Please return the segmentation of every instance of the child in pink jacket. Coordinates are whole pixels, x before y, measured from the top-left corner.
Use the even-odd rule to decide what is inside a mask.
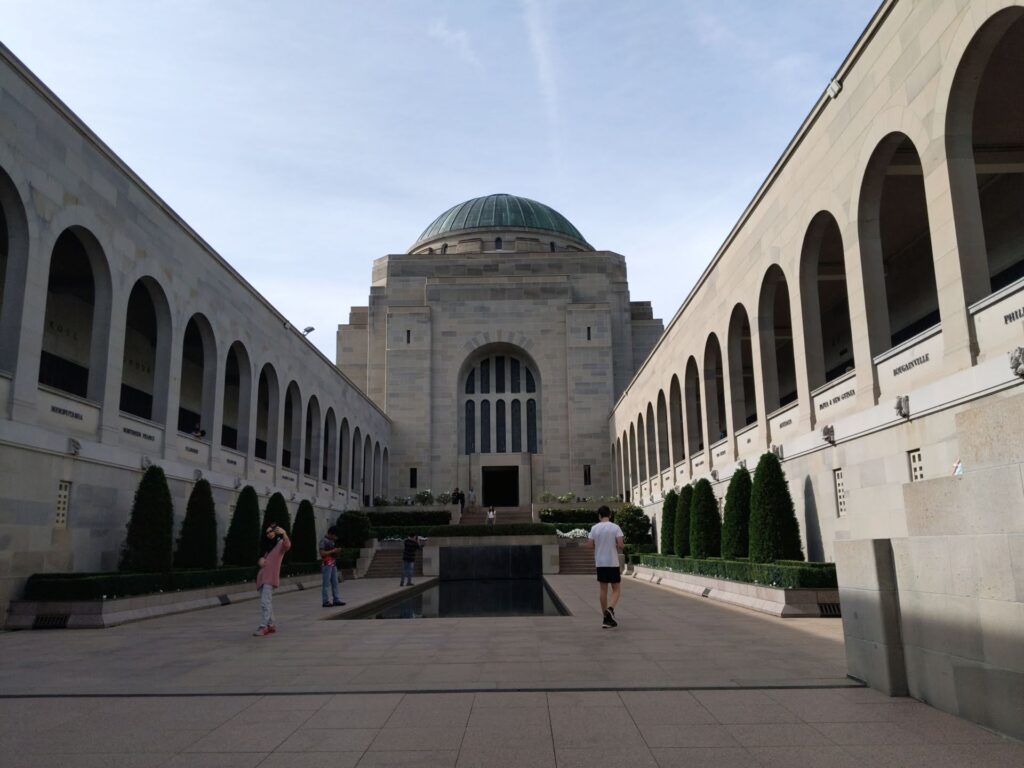
[[[256,587],[260,597],[261,622],[253,636],[264,636],[276,632],[276,628],[273,617],[272,600],[273,590],[280,585],[280,566],[285,553],[291,546],[288,535],[282,527],[272,524],[266,530],[266,536],[263,542],[262,555],[258,560],[259,570],[256,581]]]

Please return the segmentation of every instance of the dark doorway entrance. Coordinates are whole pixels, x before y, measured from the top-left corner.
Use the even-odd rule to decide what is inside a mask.
[[[515,466],[505,466],[501,467],[482,467],[482,503],[484,507],[515,507],[519,506],[518,487],[518,478],[519,468]]]

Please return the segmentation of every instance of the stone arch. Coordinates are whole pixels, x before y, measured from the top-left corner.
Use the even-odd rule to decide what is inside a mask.
[[[97,402],[102,402],[107,366],[107,340],[109,336],[112,296],[111,276],[107,258],[97,239],[90,230],[77,224],[63,230],[57,238],[51,251],[39,375],[39,383]]]
[[[639,473],[637,477],[640,482],[646,481],[650,476],[647,445],[647,432],[645,429],[645,422],[643,413],[639,413],[637,419],[637,449],[638,467]]]
[[[122,412],[161,424],[166,424],[171,350],[172,322],[170,307],[163,289],[154,278],[146,276],[138,279],[131,290],[126,308],[125,333],[119,407]]]
[[[352,456],[350,431],[348,419],[343,417],[341,423],[339,443],[338,485],[343,488],[347,489],[351,488],[351,482]]]
[[[703,373],[709,441],[713,444],[726,437],[728,429],[726,410],[726,399],[723,362],[721,348],[716,333],[710,333],[705,345]]]
[[[312,477],[319,477],[321,451],[321,436],[322,422],[319,401],[316,395],[312,395],[306,405],[303,432],[303,474]]]
[[[324,419],[321,470],[321,479],[326,482],[334,483],[338,475],[338,427],[334,408],[329,406]]]
[[[16,366],[19,335],[26,288],[29,253],[29,237],[28,224],[22,198],[14,182],[4,170],[0,167],[0,370],[13,373]]]
[[[350,474],[351,482],[351,486],[350,490],[358,495],[362,499],[363,491],[362,487],[363,471],[363,465],[362,458],[363,454],[362,435],[360,428],[358,426],[353,430],[351,457],[351,470]]]
[[[524,348],[505,342],[496,342],[478,346],[465,358],[458,372],[455,388],[458,393],[458,452],[464,455],[479,453],[538,453],[542,451],[542,420],[540,410],[542,380],[539,367],[531,355]]]
[[[373,497],[380,497],[381,493],[382,456],[380,443],[375,441],[373,452],[373,465],[374,469],[373,476]]]
[[[387,447],[385,447],[382,452],[381,483],[381,495],[388,500],[390,498],[389,477],[389,451]]]
[[[769,413],[797,400],[797,386],[791,308],[788,286],[784,272],[778,265],[773,264],[768,268],[762,281],[758,312],[758,321],[762,366],[762,383],[765,399],[765,408]]]
[[[282,466],[296,472],[302,471],[299,465],[302,445],[302,399],[300,390],[296,381],[292,380],[285,391],[284,405],[282,447],[281,460]]]
[[[685,433],[684,429],[682,400],[680,383],[678,375],[672,374],[669,391],[670,427],[673,460],[678,463],[687,456],[684,446]]]
[[[256,433],[254,443],[254,454],[257,459],[272,461],[278,454],[278,416],[280,412],[280,394],[277,374],[272,364],[267,363],[261,368],[257,386],[257,406]]]
[[[804,238],[800,264],[800,302],[803,315],[804,342],[809,388],[813,390],[854,369],[854,357],[844,250],[841,232],[835,217],[828,211],[820,211],[812,219]]]
[[[703,450],[704,446],[703,418],[702,414],[699,369],[695,358],[691,356],[687,363],[684,376],[685,394],[684,400],[686,410],[687,452],[691,456]]]
[[[373,477],[373,472],[372,441],[371,437],[367,432],[362,448],[362,458],[361,493],[363,506],[370,506],[372,499]]]
[[[746,308],[741,304],[737,304],[731,313],[728,335],[728,361],[730,376],[730,394],[735,430],[739,424],[748,425],[756,423],[758,419],[755,389],[755,378],[751,329]]]
[[[213,441],[214,435],[208,434],[213,425],[214,406],[218,385],[216,376],[217,346],[212,326],[205,315],[197,312],[192,315],[185,325],[181,355],[178,430],[200,439]]]
[[[638,472],[636,436],[636,431],[635,424],[631,423],[629,429],[629,480],[630,490],[641,482]]]
[[[252,396],[252,366],[247,349],[241,341],[237,340],[229,347],[225,363],[221,446],[241,452],[248,452],[250,443],[249,427]]]
[[[1024,212],[1020,202],[1024,197],[1024,108],[1021,97],[1024,87],[1024,8],[1017,6],[994,13],[973,33],[958,63],[950,85],[944,125],[953,212],[962,267],[965,298],[968,305],[1024,277]]]
[[[917,149],[905,133],[895,132],[889,134],[878,143],[870,159],[863,179],[858,206],[858,233],[871,353],[875,356],[939,323],[939,309],[922,165]]]
[[[657,402],[657,436],[659,464],[662,472],[671,467],[670,449],[668,427],[668,412],[664,390],[659,390]]]

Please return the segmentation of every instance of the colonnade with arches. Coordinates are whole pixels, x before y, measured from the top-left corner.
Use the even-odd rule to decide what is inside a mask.
[[[715,471],[831,423],[837,416],[863,411],[958,372],[1000,358],[1024,341],[1014,311],[1024,295],[1024,82],[1024,8],[1014,6],[963,21],[952,56],[939,74],[931,126],[905,108],[882,109],[863,133],[861,146],[848,142],[843,151],[858,158],[847,176],[800,169],[809,179],[822,178],[821,190],[809,195],[799,221],[788,221],[778,242],[744,240],[743,225],[767,227],[753,204],[617,405],[612,420],[617,493],[638,500],[655,500],[660,490]],[[771,206],[771,183],[785,184],[785,167],[766,183],[770,190],[754,200]],[[814,161],[827,170],[831,153],[817,150]],[[786,162],[806,167],[798,147]]]

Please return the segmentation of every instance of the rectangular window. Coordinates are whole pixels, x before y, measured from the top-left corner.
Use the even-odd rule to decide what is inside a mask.
[[[591,327],[589,326],[588,325],[586,329],[587,341],[591,341]]]
[[[411,330],[407,329],[406,332],[406,343],[409,344],[411,343]]]
[[[520,361],[515,358],[510,358],[510,387],[512,393],[520,393]]]
[[[914,449],[907,452],[909,469],[911,482],[917,482],[924,479],[923,463],[920,449]]]
[[[585,486],[591,485],[591,465],[585,464],[583,467],[583,482]]]
[[[834,469],[834,485],[837,509],[837,515],[841,517],[846,515],[846,499],[844,478],[842,469]]]
[[[480,362],[480,394],[486,394],[490,393],[490,359],[486,359]]]
[[[505,393],[505,356],[497,356],[495,359],[495,369],[494,373],[495,385],[495,393]]]
[[[58,485],[58,489],[54,527],[61,529],[67,528],[71,483],[70,481],[60,481]]]
[[[413,467],[409,471],[409,487],[414,489],[417,488],[417,468]]]

